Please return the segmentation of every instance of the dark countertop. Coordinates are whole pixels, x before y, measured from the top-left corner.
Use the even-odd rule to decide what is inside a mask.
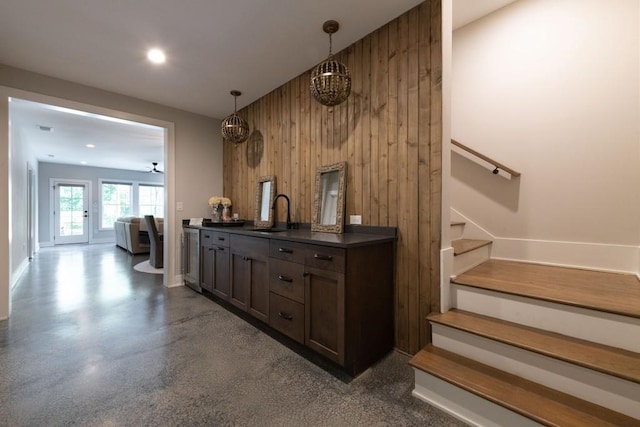
[[[221,232],[232,234],[266,238],[277,240],[316,244],[326,246],[345,248],[368,245],[387,242],[395,242],[397,239],[396,228],[392,227],[347,226],[345,233],[339,234],[320,232],[312,232],[309,228],[304,226],[299,229],[294,229],[288,230],[281,228],[275,228],[279,231],[254,230],[252,225],[246,225],[243,227],[235,227],[212,225],[195,226],[186,224],[183,224],[184,227]]]

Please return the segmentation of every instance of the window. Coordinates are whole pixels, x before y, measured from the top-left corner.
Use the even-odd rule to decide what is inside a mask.
[[[156,217],[164,217],[164,189],[162,186],[152,185],[147,185],[139,184],[138,201],[138,215],[141,217],[145,215],[152,215]]]
[[[103,182],[101,186],[101,203],[102,207],[101,224],[101,228],[112,228],[115,221],[118,217],[131,215],[132,199],[132,185],[119,183]]]
[[[114,223],[118,217],[127,216],[136,216],[153,215],[160,218],[164,216],[164,187],[158,184],[107,180],[99,180],[101,193],[100,198],[100,230],[109,230],[113,229]]]

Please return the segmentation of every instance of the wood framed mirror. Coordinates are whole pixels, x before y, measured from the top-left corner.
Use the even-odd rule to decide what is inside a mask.
[[[311,227],[312,231],[339,233],[343,233],[344,223],[345,195],[346,179],[346,162],[341,162],[332,165],[322,166],[317,169],[315,183],[315,193],[312,215],[312,222]]]
[[[255,228],[272,228],[274,224],[274,212],[272,208],[273,202],[276,192],[276,179],[274,175],[259,177],[257,181],[256,190],[254,225]]]

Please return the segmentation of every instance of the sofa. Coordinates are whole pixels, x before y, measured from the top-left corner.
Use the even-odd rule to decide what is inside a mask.
[[[132,254],[142,254],[150,252],[150,246],[148,233],[144,218],[134,217],[119,217],[114,223],[114,229],[115,233],[116,245]],[[156,225],[158,230],[163,230],[163,218],[155,218]]]

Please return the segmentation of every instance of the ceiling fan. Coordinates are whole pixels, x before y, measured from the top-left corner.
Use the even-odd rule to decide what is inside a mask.
[[[154,173],[163,174],[164,172],[160,170],[157,169],[158,162],[152,162],[153,168],[148,171],[148,173]]]

